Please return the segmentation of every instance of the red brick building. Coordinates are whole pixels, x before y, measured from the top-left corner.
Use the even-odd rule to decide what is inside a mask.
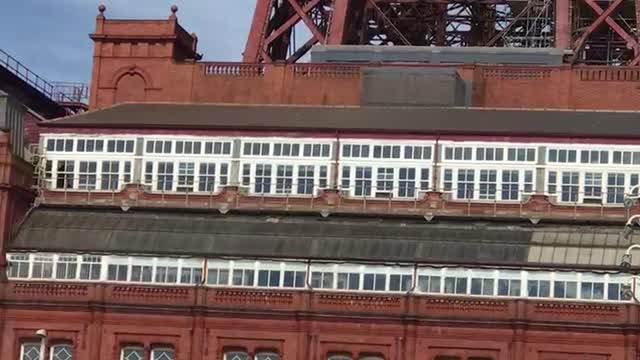
[[[640,114],[635,110],[638,70],[634,67],[360,64],[224,64],[199,62],[195,38],[178,25],[175,11],[168,20],[107,20],[103,8],[97,19],[90,112],[41,123],[37,197],[30,208],[29,167],[7,152],[4,175],[2,259],[9,261],[1,290],[2,359],[37,359],[44,352],[49,359],[166,360],[264,360],[287,359],[340,360],[478,360],[637,359],[640,349],[635,277],[619,265],[627,260],[633,272],[640,266],[640,258],[624,256],[638,238],[623,227],[640,209],[634,197],[640,184]],[[404,90],[389,73],[409,81]],[[423,86],[437,83],[440,96]],[[384,86],[394,86],[393,94],[384,94]],[[460,101],[472,106],[442,106]],[[35,333],[46,329],[44,340]]]

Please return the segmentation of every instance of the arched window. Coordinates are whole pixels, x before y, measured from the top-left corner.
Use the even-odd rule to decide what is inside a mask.
[[[224,356],[224,360],[249,360],[249,356],[247,352],[239,350],[233,350],[229,351],[225,351]]]
[[[60,345],[55,345],[51,347],[50,352],[50,360],[73,360],[73,346],[69,344],[58,344]]]
[[[278,353],[271,351],[261,351],[256,353],[255,358],[254,360],[280,360],[280,357]]]
[[[353,360],[351,356],[347,354],[334,354],[328,356],[327,360]]]
[[[364,355],[359,358],[359,360],[384,360],[384,357],[379,355]]]
[[[121,354],[121,360],[144,360],[144,350],[142,347],[136,346],[128,346],[124,348],[123,347]]]
[[[151,360],[175,360],[175,356],[174,351],[172,348],[162,347],[154,347],[152,350],[151,356]]]

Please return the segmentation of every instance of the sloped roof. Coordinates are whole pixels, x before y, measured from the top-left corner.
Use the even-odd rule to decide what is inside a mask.
[[[89,209],[55,208],[38,208],[31,213],[9,244],[9,251],[41,251],[206,256],[211,257],[228,256],[311,259],[442,264],[516,266],[606,269],[617,270],[623,252],[632,242],[620,236],[620,226],[577,226],[537,225],[479,222],[432,222],[411,220],[354,218],[259,215],[221,215],[217,213],[183,213],[160,211]],[[640,257],[636,257],[634,265],[640,265]]]
[[[273,130],[291,130],[310,131],[317,130],[397,133],[454,134],[480,134],[542,136],[582,136],[631,138],[640,136],[640,112],[582,111],[554,110],[463,108],[405,107],[362,107],[253,105],[209,104],[135,103],[124,103],[107,108],[46,122],[40,125],[50,127],[79,127],[212,129]]]

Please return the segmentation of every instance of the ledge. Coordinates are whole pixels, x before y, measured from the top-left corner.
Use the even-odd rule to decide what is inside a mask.
[[[512,202],[489,202],[449,200],[447,194],[434,191],[425,193],[422,198],[414,200],[386,199],[359,199],[345,196],[336,190],[326,190],[316,196],[304,197],[297,196],[255,195],[247,195],[236,186],[229,186],[217,193],[207,194],[160,193],[147,191],[142,185],[130,184],[118,192],[54,191],[43,189],[37,200],[38,204],[84,206],[110,206],[126,208],[155,208],[217,210],[223,213],[234,210],[243,211],[279,211],[317,213],[329,216],[333,213],[338,214],[363,214],[381,216],[406,216],[423,217],[429,220],[435,217],[464,218],[515,219],[536,223],[542,220],[573,222],[619,223],[634,214],[640,214],[640,207],[637,203],[632,208],[586,205],[567,205],[555,203],[548,196],[540,194],[531,195],[526,201],[516,203]]]
[[[137,285],[28,282],[8,282],[0,285],[4,303],[18,304],[53,303],[58,307],[75,306],[84,302],[87,307],[96,306],[125,308],[131,306],[146,313],[154,313],[171,306],[174,311],[193,312],[196,308],[214,311],[237,312],[258,311],[263,312],[276,311],[281,314],[285,311],[293,316],[301,313],[324,316],[349,316],[360,317],[383,316],[401,321],[407,318],[413,318],[425,321],[434,320],[447,320],[458,321],[462,318],[481,321],[540,322],[556,323],[560,319],[566,324],[586,324],[603,323],[613,326],[632,326],[638,322],[637,304],[619,304],[529,300],[449,296],[431,296],[408,294],[391,295],[342,293],[338,292],[227,288],[141,286]]]

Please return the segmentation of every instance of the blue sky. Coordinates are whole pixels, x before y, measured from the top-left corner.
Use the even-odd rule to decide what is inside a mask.
[[[253,14],[255,0],[44,0],[3,0],[0,12],[0,48],[10,54],[45,79],[52,81],[77,81],[88,82],[90,78],[92,57],[92,42],[87,35],[94,31],[98,4],[103,3],[108,7],[104,15],[108,18],[166,18],[170,13],[170,5],[175,4],[179,6],[178,16],[179,22],[187,31],[197,33],[199,40],[199,52],[204,54],[204,60],[236,61],[240,60]]]

